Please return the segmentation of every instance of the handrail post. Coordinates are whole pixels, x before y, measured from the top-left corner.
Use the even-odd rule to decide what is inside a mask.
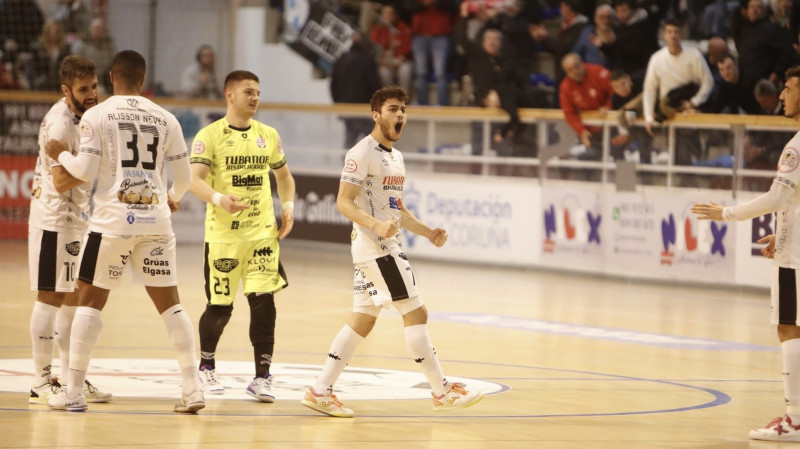
[[[608,181],[608,169],[607,162],[609,158],[610,154],[610,131],[609,127],[608,122],[604,120],[603,122],[602,143],[601,170],[601,183],[605,185]]]
[[[484,117],[482,125],[483,126],[482,141],[482,149],[481,153],[485,158],[489,155],[491,135],[490,124],[490,120]],[[488,167],[488,162],[484,161],[481,164],[481,174],[485,176],[489,173]]]
[[[732,198],[736,200],[738,190],[741,190],[742,186],[742,180],[739,174],[739,169],[743,168],[744,160],[743,156],[744,152],[743,144],[744,140],[744,125],[738,124],[731,125],[733,137],[733,146],[734,160],[732,178]]]
[[[672,179],[673,181],[673,168],[675,165],[674,160],[676,155],[675,140],[675,134],[676,132],[674,124],[671,122],[667,122],[667,136],[668,134],[667,143],[668,160],[667,165],[668,165],[667,176],[667,187],[670,188],[673,186]]]
[[[429,118],[427,122],[427,143],[429,154],[435,154],[435,138],[436,134],[435,127],[435,118]],[[428,169],[430,172],[434,172],[434,162],[430,161],[428,165]]]

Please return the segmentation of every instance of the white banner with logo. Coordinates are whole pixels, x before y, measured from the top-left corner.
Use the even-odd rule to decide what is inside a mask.
[[[437,174],[414,174],[406,180],[403,195],[404,205],[425,224],[433,228],[440,227],[448,231],[448,242],[439,249],[422,237],[404,232],[406,252],[412,255],[420,255],[433,258],[475,263],[525,265],[529,266],[538,264],[542,222],[540,212],[540,189],[535,180],[506,178],[482,178],[478,183],[474,177]]]

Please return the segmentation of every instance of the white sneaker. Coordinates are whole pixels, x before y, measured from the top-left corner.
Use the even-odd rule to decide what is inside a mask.
[[[35,404],[46,405],[50,397],[59,393],[64,387],[58,382],[57,378],[51,378],[50,382],[38,387],[34,386],[30,389],[29,404]]]
[[[198,388],[188,395],[182,395],[180,401],[174,406],[174,411],[178,413],[195,413],[205,407],[204,393]]]
[[[350,409],[344,407],[343,405],[333,393],[332,390],[328,390],[326,394],[318,395],[310,387],[306,392],[301,404],[311,409],[334,417],[347,418],[354,418],[354,412]]]
[[[204,393],[219,395],[217,394],[224,394],[224,388],[217,378],[215,369],[208,365],[204,365],[200,367],[198,374],[199,376],[199,384]]]
[[[775,418],[763,428],[751,430],[749,434],[750,439],[775,441],[789,441],[800,442],[800,426],[795,426],[792,422],[789,416]]]
[[[266,378],[254,378],[252,382],[248,386],[246,390],[247,394],[263,402],[271,403],[275,402],[275,397],[271,389],[272,377],[269,373]]]
[[[114,396],[110,393],[104,392],[98,389],[87,380],[85,380],[84,385],[84,394],[87,403],[103,403],[110,402]]]
[[[55,410],[78,411],[84,411],[88,408],[85,395],[82,392],[76,399],[70,399],[67,397],[66,390],[64,389],[54,395],[50,396],[47,403],[50,408]]]
[[[474,390],[468,390],[466,384],[458,382],[449,384],[449,390],[443,395],[438,397],[432,392],[433,410],[438,411],[466,408],[471,406],[481,401],[484,396],[482,392]]]

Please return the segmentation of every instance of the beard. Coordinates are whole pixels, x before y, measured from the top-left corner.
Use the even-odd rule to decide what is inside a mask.
[[[391,125],[386,121],[381,121],[379,125],[381,133],[389,140],[395,142],[399,139],[403,129],[402,124],[399,129],[394,126],[396,125]],[[392,134],[393,130],[396,134]]]
[[[68,96],[70,101],[74,107],[79,113],[82,116],[91,106],[85,103],[91,99],[87,99],[82,103],[77,101],[77,100],[70,90]],[[96,97],[93,99],[96,104]]]

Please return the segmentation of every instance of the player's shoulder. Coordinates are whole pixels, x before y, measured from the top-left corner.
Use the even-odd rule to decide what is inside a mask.
[[[255,120],[251,120],[251,123],[254,130],[255,131],[260,134],[271,135],[278,134],[277,130],[273,127],[262,122]]]
[[[227,123],[224,118],[221,118],[207,125],[199,130],[195,138],[198,139],[212,139],[224,133],[227,128],[228,130]]]

